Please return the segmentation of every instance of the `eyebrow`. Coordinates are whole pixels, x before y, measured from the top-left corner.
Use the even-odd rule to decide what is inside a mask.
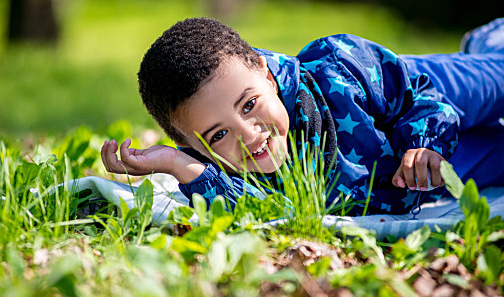
[[[254,89],[251,87],[247,87],[247,88],[243,90],[243,91],[238,98],[238,100],[233,104],[233,108],[236,109],[240,104],[242,100],[246,97],[247,93],[248,93]],[[201,135],[202,138],[206,140],[207,139],[207,135],[214,129],[220,125],[221,124],[220,122],[213,125],[204,131]]]

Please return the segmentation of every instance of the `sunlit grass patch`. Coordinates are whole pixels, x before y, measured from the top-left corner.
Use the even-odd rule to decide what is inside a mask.
[[[194,196],[194,208],[186,206],[171,212],[166,226],[150,226],[152,187],[147,180],[137,191],[134,209],[123,205],[118,209],[106,208],[88,217],[78,218],[77,209],[88,198],[84,193],[76,197],[68,188],[55,186],[72,178],[82,177],[97,164],[88,160],[99,161],[99,152],[93,148],[93,138],[103,139],[108,136],[81,127],[62,140],[42,143],[39,152],[22,153],[10,139],[0,139],[0,295],[33,296],[76,296],[145,295],[174,296],[203,295],[207,296],[240,295],[253,296],[271,294],[288,296],[313,290],[326,293],[347,291],[355,296],[408,296],[441,288],[468,294],[476,292],[490,296],[502,294],[504,261],[503,251],[504,225],[501,217],[490,218],[486,216],[488,205],[471,182],[462,184],[448,167],[444,167],[444,178],[454,196],[459,197],[466,219],[446,233],[423,228],[402,239],[389,237],[383,242],[377,240],[372,231],[355,227],[342,229],[338,234],[322,229],[316,220],[327,211],[321,199],[311,197],[309,193],[322,193],[324,187],[312,184],[315,175],[310,169],[311,162],[300,162],[282,173],[284,178],[295,183],[287,182],[289,195],[302,195],[287,201],[283,194],[273,194],[262,200],[250,197],[240,198],[234,212],[226,211],[225,199],[217,197],[208,209],[203,197]],[[118,138],[129,130],[125,122],[116,124],[107,131]],[[274,227],[268,220],[283,220],[284,224]],[[200,218],[196,221],[190,219],[195,212]],[[174,232],[177,225],[182,228],[183,232]]]

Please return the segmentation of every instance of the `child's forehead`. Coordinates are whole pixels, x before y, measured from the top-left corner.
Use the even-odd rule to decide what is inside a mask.
[[[241,95],[253,89],[259,84],[255,78],[258,72],[257,70],[249,68],[244,62],[237,58],[229,58],[221,61],[217,69],[204,81],[201,84],[193,95],[185,99],[185,102],[176,110],[177,118],[181,117],[186,118],[196,112],[206,112],[199,107],[203,106],[215,109],[223,108],[229,104],[233,104],[239,99]],[[206,117],[198,120],[204,121]]]
[[[219,65],[213,72],[209,77],[209,81],[211,81],[215,78],[229,78],[230,75],[245,74],[255,73],[259,70],[255,67],[250,66],[245,62],[243,58],[231,56],[225,56],[220,60]]]
[[[252,68],[246,65],[241,59],[235,58],[226,59],[221,62],[216,70],[204,81],[202,83],[191,98],[209,100],[220,100],[225,95],[236,95],[236,92],[240,94],[247,89],[256,87],[260,82],[257,78],[259,73],[258,69]]]

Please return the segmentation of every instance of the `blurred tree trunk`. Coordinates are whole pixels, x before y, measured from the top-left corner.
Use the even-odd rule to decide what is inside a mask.
[[[54,12],[52,0],[9,0],[10,8],[8,28],[8,42],[21,41],[40,41],[55,44],[58,39],[59,31]]]
[[[209,0],[208,3],[210,14],[218,18],[223,19],[227,19],[234,15],[239,5],[240,0]]]
[[[260,0],[202,0],[205,6],[210,15],[221,20],[229,21],[237,18],[243,10],[247,9],[252,2],[256,2]]]

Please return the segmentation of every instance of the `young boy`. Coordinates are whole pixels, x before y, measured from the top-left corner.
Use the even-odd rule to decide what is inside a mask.
[[[269,178],[286,159],[286,155],[293,149],[303,150],[308,143],[323,150],[325,168],[332,182],[340,174],[327,203],[331,203],[340,192],[359,200],[366,199],[373,163],[378,161],[370,205],[375,212],[404,213],[417,204],[434,198],[442,189],[426,192],[431,186],[435,188],[443,185],[440,169],[441,160],[448,160],[463,179],[474,178],[480,187],[504,185],[504,126],[499,123],[499,118],[504,116],[504,19],[499,19],[464,36],[462,52],[448,55],[399,56],[379,45],[353,35],[334,35],[311,42],[295,57],[260,49],[252,49],[234,30],[214,20],[197,17],[177,23],[157,39],[145,55],[138,74],[141,97],[150,114],[182,150],[157,145],[144,150],[131,149],[129,138],[120,147],[121,161],[116,156],[118,145],[115,140],[105,142],[102,148],[102,161],[109,172],[147,175],[153,172],[170,173],[179,180],[181,191],[188,197],[200,192],[211,203],[215,195],[224,195],[234,206],[237,196],[245,190],[254,195],[260,195],[255,187],[245,184],[239,173],[243,171],[264,172]],[[224,166],[228,176],[212,162],[213,158],[198,136],[202,137],[212,150],[230,163]],[[296,131],[297,148],[289,148],[288,131]],[[244,155],[244,146],[249,153]]]

